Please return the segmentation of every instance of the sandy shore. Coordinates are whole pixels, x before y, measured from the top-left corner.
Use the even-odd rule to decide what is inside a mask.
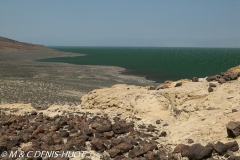
[[[91,66],[77,65],[62,63],[40,62],[33,61],[35,60],[53,57],[70,56],[79,56],[79,54],[61,52],[40,46],[22,44],[21,42],[11,42],[1,42],[0,59],[0,104],[13,103],[22,103],[26,104],[30,103],[39,109],[44,109],[53,104],[57,104],[62,105],[67,104],[72,106],[79,105],[81,96],[94,89],[109,87],[115,84],[132,84],[144,86],[145,85],[158,85],[141,77],[118,74],[125,69],[119,67],[111,66]]]

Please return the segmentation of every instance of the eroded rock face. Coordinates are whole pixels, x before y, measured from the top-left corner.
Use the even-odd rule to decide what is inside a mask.
[[[158,113],[162,111],[167,111],[169,103],[168,104],[168,99],[163,96],[156,90],[149,90],[145,87],[134,86],[124,85],[114,85],[116,86],[112,86],[112,88],[100,89],[89,92],[89,93],[81,98],[82,104],[81,102],[82,107],[89,109],[97,108],[98,109],[104,109],[113,108],[120,109],[138,114],[144,113],[148,113],[150,112],[154,114]]]

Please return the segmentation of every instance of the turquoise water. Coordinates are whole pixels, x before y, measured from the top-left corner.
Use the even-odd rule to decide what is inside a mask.
[[[220,48],[169,48],[147,47],[49,47],[57,50],[78,53],[86,54],[86,56],[69,57],[55,58],[45,59],[39,61],[52,62],[60,62],[77,64],[82,65],[94,65],[117,66],[125,68],[127,70],[122,74],[128,74],[147,77],[147,79],[152,80],[158,82],[162,82],[166,80],[176,80],[184,78],[191,78],[195,76],[200,77],[205,77],[210,75],[214,75],[235,66],[240,65],[240,49]]]

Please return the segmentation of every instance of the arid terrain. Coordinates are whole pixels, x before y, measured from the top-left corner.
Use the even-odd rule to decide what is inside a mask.
[[[173,160],[182,159],[187,160],[218,159],[240,160],[239,146],[240,138],[240,66],[228,70],[213,76],[199,78],[195,77],[191,80],[185,79],[174,82],[168,81],[158,85],[139,77],[119,75],[118,71],[122,68],[97,66],[79,66],[67,64],[34,62],[33,59],[55,56],[65,56],[73,53],[64,53],[48,49],[41,46],[29,45],[9,40],[3,39],[4,43],[0,45],[4,49],[0,50],[1,57],[0,62],[1,68],[0,87],[0,153],[3,159],[9,159],[8,154],[12,151],[20,151],[36,153],[38,151],[87,151],[80,159],[91,160],[107,159],[125,160],[160,160],[165,159]],[[56,157],[52,158],[46,157],[44,159],[79,159],[79,158]],[[18,159],[32,159],[24,157],[17,155]],[[49,53],[44,56],[40,53]],[[24,47],[16,47],[16,44]]]

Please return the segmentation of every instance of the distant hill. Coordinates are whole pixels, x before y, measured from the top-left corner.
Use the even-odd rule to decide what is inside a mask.
[[[31,44],[29,43],[21,42],[7,38],[3,37],[0,36],[0,49],[35,49],[46,48],[42,45]]]
[[[56,57],[69,56],[80,56],[80,54],[78,54],[67,52],[63,52],[48,48],[42,45],[33,44],[29,43],[21,42],[0,36],[0,61],[6,61],[15,60],[13,61],[32,60]]]

